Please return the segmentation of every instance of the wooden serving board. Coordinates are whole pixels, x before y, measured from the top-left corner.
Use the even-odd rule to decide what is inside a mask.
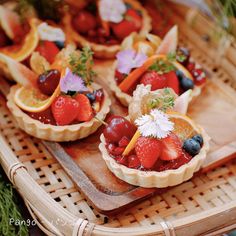
[[[101,154],[98,148],[100,135],[104,127],[101,127],[96,133],[85,139],[74,142],[61,144],[49,142],[43,142],[48,149],[57,159],[79,188],[98,211],[107,215],[116,213],[152,195],[167,191],[167,189],[154,189],[156,188],[147,189],[130,185],[118,179],[110,172],[102,158]],[[209,80],[203,90],[201,95],[191,104],[188,115],[204,128],[211,137],[211,148],[206,160],[201,171],[206,172],[224,163],[230,159],[236,157],[236,93],[229,87],[223,83],[217,80]],[[96,68],[100,76],[99,81],[109,93],[113,102],[112,109],[112,114],[127,115],[127,109],[120,105],[109,89],[108,81],[111,77],[111,66],[112,62],[98,62]]]

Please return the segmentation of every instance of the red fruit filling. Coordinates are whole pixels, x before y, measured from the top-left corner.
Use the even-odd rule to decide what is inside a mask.
[[[126,37],[133,32],[137,32],[141,29],[142,25],[142,17],[138,11],[132,8],[127,9],[123,19],[121,22],[117,23],[108,22],[108,30],[103,28],[100,16],[97,13],[96,5],[91,5],[78,12],[74,15],[71,23],[74,29],[79,33],[86,37],[89,41],[94,42],[99,44],[114,45],[119,44]]]

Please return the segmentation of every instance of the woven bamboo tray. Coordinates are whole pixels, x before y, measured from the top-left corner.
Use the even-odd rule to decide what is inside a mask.
[[[185,183],[170,190],[166,193],[152,197],[118,215],[109,218],[99,213],[92,207],[78,190],[75,185],[55,159],[49,153],[40,141],[27,135],[18,128],[6,105],[4,96],[0,95],[0,162],[9,178],[23,197],[31,214],[37,221],[40,228],[48,235],[151,235],[218,235],[230,230],[236,228],[236,160],[230,162],[205,174],[200,175]],[[223,51],[219,49],[221,43],[206,39],[205,35],[215,28],[202,17],[194,12],[175,9],[174,20],[180,26],[181,36],[181,44],[187,45],[191,49],[193,57],[217,79],[221,80],[236,90],[235,69],[236,62],[235,42],[231,41]],[[7,93],[9,86],[4,80],[0,78],[0,87],[3,93]],[[201,24],[192,25],[193,18],[204,22],[205,32]]]

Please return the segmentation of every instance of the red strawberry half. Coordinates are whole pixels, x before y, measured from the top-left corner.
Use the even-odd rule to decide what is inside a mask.
[[[140,83],[146,85],[151,85],[151,90],[153,91],[159,89],[161,89],[167,87],[167,80],[164,76],[159,74],[155,71],[147,71],[142,77]]]
[[[52,64],[56,56],[59,52],[59,50],[55,43],[50,41],[40,41],[38,47],[37,45],[36,51],[38,51],[42,56],[46,58],[49,63]]]
[[[75,98],[79,105],[78,110],[77,116],[76,116],[78,121],[83,122],[91,120],[93,117],[93,110],[89,100],[84,94],[78,94]]]
[[[139,137],[135,145],[135,148],[136,154],[141,164],[144,168],[149,169],[154,166],[155,163],[160,156],[161,152],[161,144],[160,140],[153,138],[143,137]]]
[[[169,136],[163,139],[162,140],[162,148],[161,159],[167,161],[174,160],[178,158],[182,155],[182,144],[178,136],[173,133],[172,132]]]
[[[163,74],[163,75],[167,80],[167,87],[169,87],[173,89],[178,96],[180,92],[179,89],[180,85],[179,87],[179,81],[177,76],[176,75],[175,71],[171,71],[171,72]]]
[[[58,96],[54,102],[53,102],[51,107],[54,118],[56,121],[57,125],[68,125],[72,123],[76,118],[78,113],[78,109],[79,105],[77,101],[74,99],[68,96]]]

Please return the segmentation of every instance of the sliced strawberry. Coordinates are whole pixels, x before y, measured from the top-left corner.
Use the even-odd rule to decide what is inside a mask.
[[[38,47],[37,45],[36,51],[38,51],[42,56],[46,58],[49,63],[51,64],[53,63],[56,56],[59,52],[59,50],[55,43],[50,41],[40,41]]]
[[[136,27],[134,22],[126,20],[124,20],[119,23],[115,24],[112,25],[112,28],[114,33],[118,39],[122,40],[133,32],[137,31],[136,30]]]
[[[182,144],[178,136],[173,133],[172,132],[169,136],[163,139],[162,140],[162,150],[161,157],[159,157],[163,160],[168,161],[174,160],[178,158],[182,155]]]
[[[140,161],[136,155],[130,155],[128,158],[128,167],[131,168],[138,169],[141,165]]]
[[[148,169],[152,168],[160,156],[161,152],[161,141],[155,138],[139,137],[135,145],[135,148],[136,154],[141,163],[141,164],[144,168]]]
[[[163,74],[163,75],[167,80],[167,87],[169,87],[173,89],[178,96],[180,92],[180,90],[179,81],[177,76],[176,75],[175,71],[171,71],[171,72]]]
[[[161,89],[167,87],[167,79],[163,75],[159,75],[156,71],[147,71],[142,77],[140,81],[140,83],[146,85],[150,84],[151,86],[151,90],[153,91],[159,89]]]
[[[68,125],[70,124],[76,119],[78,112],[79,105],[77,101],[74,99],[68,96],[59,96],[53,103],[51,107],[54,118],[56,121],[57,125]]]
[[[134,23],[135,26],[137,31],[139,31],[141,29],[142,25],[142,18],[135,9],[129,8],[131,9],[128,9],[125,15],[125,19]]]
[[[120,140],[118,144],[120,148],[121,147],[125,147],[129,144],[130,140],[128,137],[124,136],[123,136],[121,140]]]
[[[86,95],[82,94],[78,94],[75,98],[79,105],[77,116],[77,120],[81,122],[85,122],[90,120],[92,119],[94,115],[93,114],[93,110],[89,100]]]
[[[128,158],[125,156],[119,156],[115,157],[116,162],[123,165],[127,166],[128,164]]]
[[[125,79],[126,75],[121,73],[117,70],[115,72],[115,77],[118,84],[120,83]]]

